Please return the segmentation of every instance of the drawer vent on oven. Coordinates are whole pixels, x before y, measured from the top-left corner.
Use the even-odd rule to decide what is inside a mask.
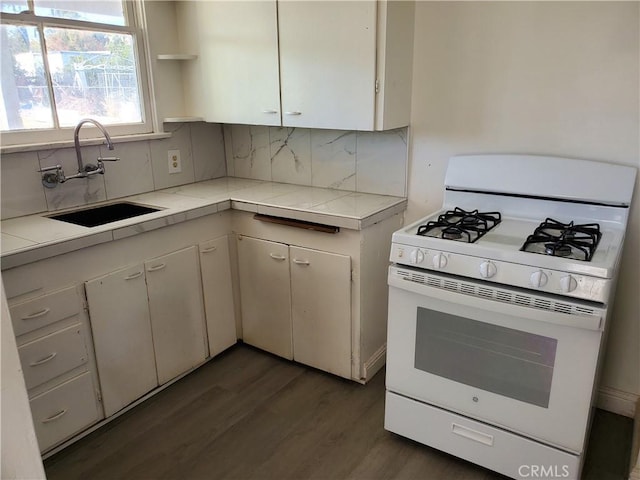
[[[469,283],[463,281],[440,277],[427,274],[399,270],[397,273],[401,278],[412,282],[426,285],[432,287],[455,292],[467,295],[485,298],[493,300],[541,310],[553,311],[570,315],[591,316],[600,315],[600,312],[591,308],[521,293],[517,293],[502,289]]]

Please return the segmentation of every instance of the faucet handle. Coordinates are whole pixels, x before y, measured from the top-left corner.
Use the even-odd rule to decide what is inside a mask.
[[[53,166],[41,168],[42,169],[37,170],[37,172],[41,172],[42,173],[52,171],[57,171],[62,169],[62,166],[58,164]]]
[[[118,157],[98,157],[98,159],[96,159],[100,162],[109,161],[113,162],[118,161],[121,159]]]
[[[67,178],[65,176],[62,166],[58,164],[53,166],[42,168],[36,171],[43,173],[41,180],[43,185],[47,188],[55,188],[57,184],[66,182]]]

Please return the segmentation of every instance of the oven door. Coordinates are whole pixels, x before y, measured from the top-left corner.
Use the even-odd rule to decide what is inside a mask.
[[[386,384],[389,391],[453,411],[579,454],[583,449],[605,316],[605,311],[591,305],[548,298],[478,282],[392,266],[389,272],[389,305]]]

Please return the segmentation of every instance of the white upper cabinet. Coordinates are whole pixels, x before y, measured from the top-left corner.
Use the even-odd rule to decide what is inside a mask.
[[[277,5],[275,1],[205,1],[196,3],[203,90],[201,99],[205,120],[210,122],[273,125],[281,125],[280,110]],[[182,29],[190,27],[186,24]]]
[[[408,125],[410,116],[411,64],[413,45],[413,2],[364,0],[355,1],[241,1],[189,2],[197,17],[197,39],[202,90],[200,108],[205,119],[211,122],[354,130],[375,130],[390,129]],[[192,22],[179,21],[181,31],[195,28]],[[193,18],[192,14],[181,18]]]
[[[285,126],[316,128],[334,128],[350,130],[372,130],[374,126],[376,66],[376,1],[327,2],[323,1],[281,1],[278,5],[280,52],[282,119]]]

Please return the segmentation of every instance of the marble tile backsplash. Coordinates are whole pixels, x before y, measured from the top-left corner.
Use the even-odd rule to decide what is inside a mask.
[[[226,150],[227,172],[232,176],[361,192],[401,196],[406,196],[407,154],[407,128],[381,132],[364,132],[277,127],[236,125],[224,125],[225,144],[232,146]]]
[[[77,160],[74,148],[62,148],[20,153],[3,154],[0,160],[1,176],[1,215],[3,219],[89,204],[219,177],[226,175],[225,149],[221,124],[193,123],[164,125],[173,135],[167,139],[117,143],[111,152],[104,146],[82,146],[83,161],[94,163],[98,156],[117,156],[121,161],[105,163],[105,174],[82,179],[72,179],[51,189],[43,187],[38,169],[58,164],[62,165],[66,175],[77,173]],[[180,150],[182,167],[182,172],[169,175],[168,170],[167,150]]]
[[[407,128],[383,132],[366,132],[238,125],[222,125],[198,122],[164,125],[173,134],[170,138],[116,144],[112,152],[104,146],[82,146],[83,161],[94,163],[97,156],[118,156],[121,161],[105,163],[106,173],[85,179],[72,179],[51,189],[43,187],[39,168],[60,164],[68,175],[77,173],[77,159],[73,148],[48,149],[31,152],[3,154],[0,161],[1,175],[1,215],[3,219],[85,205],[187,184],[228,175],[238,177],[367,193],[406,196],[407,154]],[[167,150],[180,150],[182,171],[175,174],[168,174]]]

